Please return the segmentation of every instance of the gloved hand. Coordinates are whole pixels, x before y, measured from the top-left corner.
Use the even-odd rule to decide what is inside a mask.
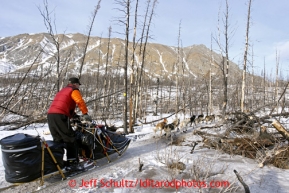
[[[78,114],[74,113],[72,117],[74,119],[79,119],[80,117]]]
[[[84,120],[87,121],[92,122],[92,118],[87,114],[84,114],[83,117]]]

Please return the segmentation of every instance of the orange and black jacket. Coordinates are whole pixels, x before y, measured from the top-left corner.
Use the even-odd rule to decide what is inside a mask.
[[[68,85],[57,93],[48,111],[48,114],[63,114],[71,118],[72,117],[73,117],[76,106],[77,105],[82,112],[82,114],[87,114],[88,110],[84,101],[81,95],[80,91],[71,84],[68,84]]]

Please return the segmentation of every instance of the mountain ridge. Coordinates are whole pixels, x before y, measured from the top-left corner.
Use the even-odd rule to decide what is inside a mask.
[[[25,71],[33,64],[32,72],[36,73],[45,70],[55,73],[55,68],[52,67],[56,64],[57,52],[56,46],[58,43],[60,59],[59,62],[62,66],[68,65],[68,71],[72,73],[77,73],[83,58],[84,48],[87,40],[87,36],[79,33],[71,34],[58,34],[52,37],[47,33],[39,33],[37,34],[20,34],[16,36],[6,37],[0,38],[0,62],[12,64],[16,67],[13,72],[21,72]],[[176,73],[180,73],[184,76],[191,76],[195,78],[205,76],[211,68],[213,74],[220,74],[221,55],[214,52],[209,49],[204,45],[194,45],[181,48],[154,43],[147,43],[144,71],[155,77],[165,76],[169,77]],[[85,57],[83,73],[88,73],[93,72],[97,69],[104,69],[106,64],[110,70],[115,70],[124,66],[125,62],[124,52],[125,42],[119,38],[102,38],[95,36],[90,38]],[[135,61],[135,66],[141,66],[142,60],[142,54],[139,55],[140,49],[140,44],[137,44],[134,57]],[[240,73],[239,67],[234,63],[230,61],[230,72],[234,74]],[[129,42],[129,62],[132,59],[133,47],[131,42]],[[213,57],[213,62],[210,61]]]

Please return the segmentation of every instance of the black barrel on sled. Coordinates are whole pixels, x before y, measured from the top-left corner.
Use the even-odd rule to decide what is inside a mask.
[[[0,141],[2,153],[2,157],[3,163],[5,170],[5,177],[6,181],[12,183],[16,183],[29,182],[41,176],[41,144],[39,136],[35,136],[21,133],[17,133],[19,134],[12,135],[4,138]]]
[[[40,177],[41,177],[42,155],[41,141],[40,137],[22,133],[18,133],[4,138],[0,141],[2,153],[2,157],[3,163],[5,170],[5,178],[7,182],[14,183],[21,183],[30,182]],[[63,143],[59,143],[51,141],[46,141],[46,142],[50,149],[60,168],[64,167],[63,159],[64,151],[64,147]],[[48,174],[58,170],[51,156],[45,147],[44,156],[44,174]]]

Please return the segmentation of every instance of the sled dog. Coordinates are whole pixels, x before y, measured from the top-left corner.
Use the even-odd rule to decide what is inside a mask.
[[[196,116],[194,115],[193,114],[190,118],[190,126],[192,126],[193,122],[196,126],[195,120]]]
[[[167,119],[165,117],[163,121],[158,123],[153,130],[154,130],[155,135],[156,137],[156,132],[160,130],[160,136],[162,136],[162,131],[167,123]]]
[[[196,123],[200,123],[204,121],[204,115],[202,113],[200,116],[199,114],[195,121]]]
[[[185,118],[185,119],[181,121],[179,127],[181,132],[187,132],[187,128],[188,126],[191,122],[191,118]]]
[[[214,120],[215,122],[215,115],[209,115],[205,117],[205,119],[206,123],[210,122],[211,124]]]
[[[166,132],[166,136],[167,138],[171,136],[171,132],[173,131],[176,132],[178,128],[180,121],[181,120],[177,119],[171,123],[164,126],[164,131]]]
[[[181,122],[179,128],[180,126],[180,130],[183,132],[186,132],[187,130],[187,126],[190,124],[191,127],[193,123],[196,124],[195,121],[196,116],[194,115],[193,114],[190,118],[186,118]]]

